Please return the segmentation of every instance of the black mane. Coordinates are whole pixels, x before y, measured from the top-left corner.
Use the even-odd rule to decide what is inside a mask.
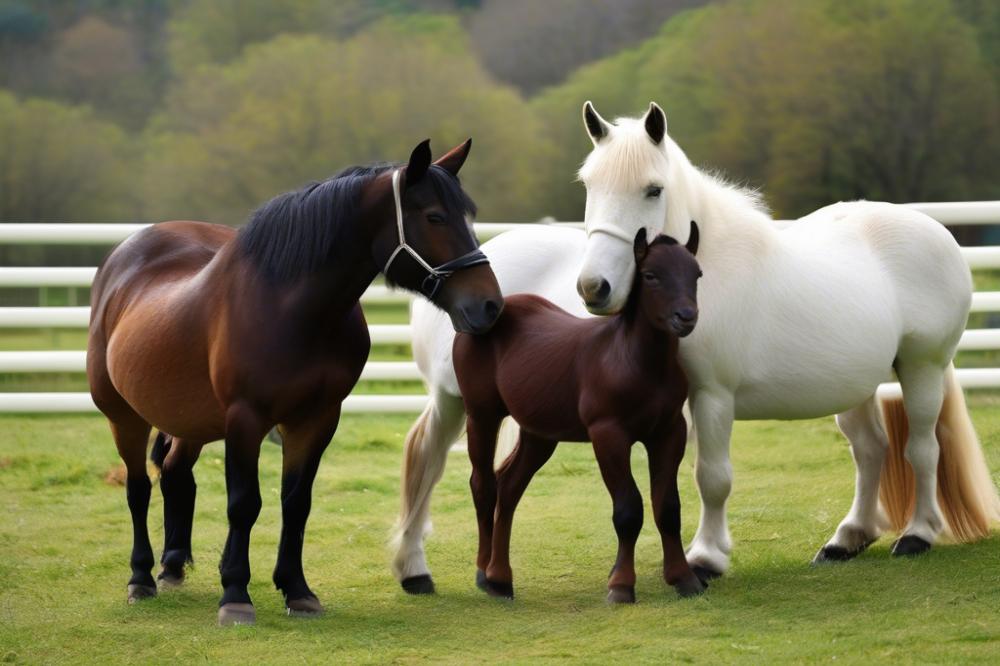
[[[378,175],[398,166],[389,164],[350,167],[324,181],[311,183],[300,189],[279,195],[261,206],[251,214],[248,224],[241,229],[238,236],[238,244],[244,255],[252,260],[261,273],[276,282],[290,281],[319,270],[338,250],[351,248],[361,193],[365,185]],[[476,208],[474,203],[462,189],[457,179],[440,167],[432,166],[427,173],[439,199],[448,210],[463,210],[474,215]]]

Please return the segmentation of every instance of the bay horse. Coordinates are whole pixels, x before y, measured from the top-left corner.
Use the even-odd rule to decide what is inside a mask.
[[[594,146],[579,172],[587,193],[584,230],[535,225],[501,235],[484,245],[503,293],[534,292],[575,314],[616,312],[624,305],[635,269],[630,243],[639,227],[683,239],[688,219],[697,219],[701,230],[699,262],[707,275],[700,286],[699,329],[680,343],[680,357],[690,382],[690,402],[699,446],[695,473],[702,504],[700,526],[687,554],[692,567],[712,576],[728,570],[731,544],[725,509],[733,480],[728,444],[734,419],[801,419],[833,414],[849,441],[857,470],[854,502],[846,517],[814,559],[819,563],[855,558],[888,527],[901,533],[892,550],[900,556],[925,552],[944,529],[958,542],[983,539],[1000,518],[1000,503],[951,363],[969,313],[972,287],[969,270],[953,237],[937,221],[904,206],[866,201],[833,204],[792,223],[774,222],[757,196],[695,167],[666,131],[666,115],[653,103],[643,117],[605,121],[588,102],[584,107],[584,126]],[[431,401],[407,435],[400,516],[393,567],[399,579],[430,578],[422,544],[429,525],[429,499],[463,421],[463,405],[451,358],[453,333],[439,314],[417,302],[411,316],[415,358],[429,386]],[[876,387],[897,377],[904,396],[876,395]]]
[[[659,236],[647,245],[645,228],[638,231],[632,248],[638,269],[629,300],[619,315],[603,318],[577,318],[534,294],[512,295],[505,300],[505,312],[491,332],[483,336],[457,335],[454,344],[454,363],[467,414],[468,453],[473,466],[470,481],[478,522],[477,584],[492,596],[514,598],[509,551],[514,510],[534,474],[548,461],[559,441],[591,441],[603,480],[613,500],[613,523],[618,539],[618,554],[608,582],[608,602],[635,603],[634,549],[643,523],[643,501],[631,472],[630,454],[634,442],[642,441],[648,452],[653,512],[664,550],[663,577],[682,597],[701,593],[705,587],[687,563],[680,536],[681,512],[676,475],[685,450],[687,427],[681,410],[687,397],[687,381],[677,359],[678,339],[691,333],[697,321],[696,281],[702,275],[694,256],[699,240],[695,224],[685,247],[669,236]],[[494,472],[495,447],[501,420],[509,414],[520,426],[518,443],[498,471]]]
[[[257,464],[262,438],[276,424],[283,434],[282,529],[273,581],[284,596],[289,614],[316,614],[324,608],[306,582],[301,562],[305,524],[310,510],[312,487],[321,456],[337,429],[341,403],[357,382],[370,350],[370,336],[358,300],[380,271],[394,284],[420,293],[448,313],[455,329],[477,334],[490,329],[504,304],[495,278],[466,220],[476,209],[456,177],[471,148],[471,139],[432,163],[429,140],[417,145],[405,166],[352,167],[332,178],[279,196],[260,207],[242,230],[198,222],[164,222],[136,233],[113,250],[98,271],[92,289],[87,371],[93,400],[109,421],[115,442],[127,469],[127,497],[133,523],[132,575],[127,586],[129,603],[157,594],[147,517],[151,488],[144,461],[151,426],[160,430],[153,457],[161,466],[165,535],[160,582],[182,582],[186,563],[192,561],[191,534],[196,488],[192,469],[205,443],[224,439],[229,531],[220,566],[223,593],[218,614],[219,624],[253,623],[256,615],[248,592],[250,531],[261,509]]]

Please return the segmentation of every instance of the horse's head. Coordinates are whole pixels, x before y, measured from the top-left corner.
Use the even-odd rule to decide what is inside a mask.
[[[678,213],[670,200],[677,183],[671,183],[671,161],[683,161],[683,155],[666,134],[666,117],[661,108],[653,102],[642,119],[621,118],[612,125],[602,118],[588,101],[583,108],[584,125],[595,146],[580,169],[579,176],[587,189],[585,225],[588,238],[586,252],[576,287],[589,311],[597,315],[618,312],[625,305],[635,270],[635,261],[630,246],[638,231],[645,228],[651,235],[667,232],[668,207],[673,217],[684,215],[684,222],[690,219],[686,211]]]
[[[661,234],[647,244],[646,229],[640,229],[636,234],[633,245],[633,256],[637,269],[633,290],[640,316],[645,317],[655,329],[684,337],[692,332],[698,319],[697,292],[697,280],[702,275],[696,257],[699,235],[697,224],[692,220],[687,245],[681,245],[671,237]]]
[[[449,314],[455,329],[462,332],[481,333],[488,331],[496,321],[503,307],[503,297],[488,261],[478,248],[470,220],[475,213],[475,204],[461,187],[457,175],[472,148],[470,139],[432,163],[429,140],[420,143],[413,151],[407,164],[386,174],[383,186],[388,188],[386,214],[379,217],[379,228],[374,235],[373,252],[389,282],[422,294]]]

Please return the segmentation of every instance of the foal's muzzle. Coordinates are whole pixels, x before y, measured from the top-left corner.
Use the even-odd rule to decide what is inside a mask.
[[[672,330],[680,337],[685,337],[693,331],[697,322],[698,316],[698,312],[697,308],[685,307],[676,310],[669,320],[669,324]]]

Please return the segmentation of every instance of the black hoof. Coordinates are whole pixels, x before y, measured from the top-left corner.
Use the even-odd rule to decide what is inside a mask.
[[[634,604],[636,601],[634,587],[619,585],[609,587],[607,597],[607,602],[614,604]]]
[[[513,585],[509,582],[494,581],[487,579],[485,591],[492,597],[512,600],[514,598]]]
[[[931,544],[923,539],[913,535],[905,535],[895,542],[891,551],[893,556],[916,556],[924,553],[931,548]]]
[[[406,578],[401,581],[401,585],[405,592],[412,595],[427,595],[435,593],[435,587],[432,579],[429,574],[425,574]]]
[[[701,579],[697,574],[688,579],[685,579],[675,584],[674,587],[678,595],[683,598],[697,596],[703,593],[708,587],[708,583]]]
[[[127,600],[128,604],[133,604],[145,599],[152,598],[157,596],[157,589],[155,585],[134,584],[130,583],[127,587]]]
[[[700,566],[693,566],[692,570],[703,585],[707,586],[708,582],[721,577],[722,573],[706,567]]]
[[[477,588],[483,591],[487,591],[487,579],[484,571],[480,570],[477,570],[475,580],[475,584]]]
[[[827,545],[820,549],[814,557],[811,564],[816,565],[837,562],[841,562],[850,560],[856,557],[865,551],[875,540],[873,539],[866,542],[859,547],[853,550],[849,550],[841,546],[833,545]]]

